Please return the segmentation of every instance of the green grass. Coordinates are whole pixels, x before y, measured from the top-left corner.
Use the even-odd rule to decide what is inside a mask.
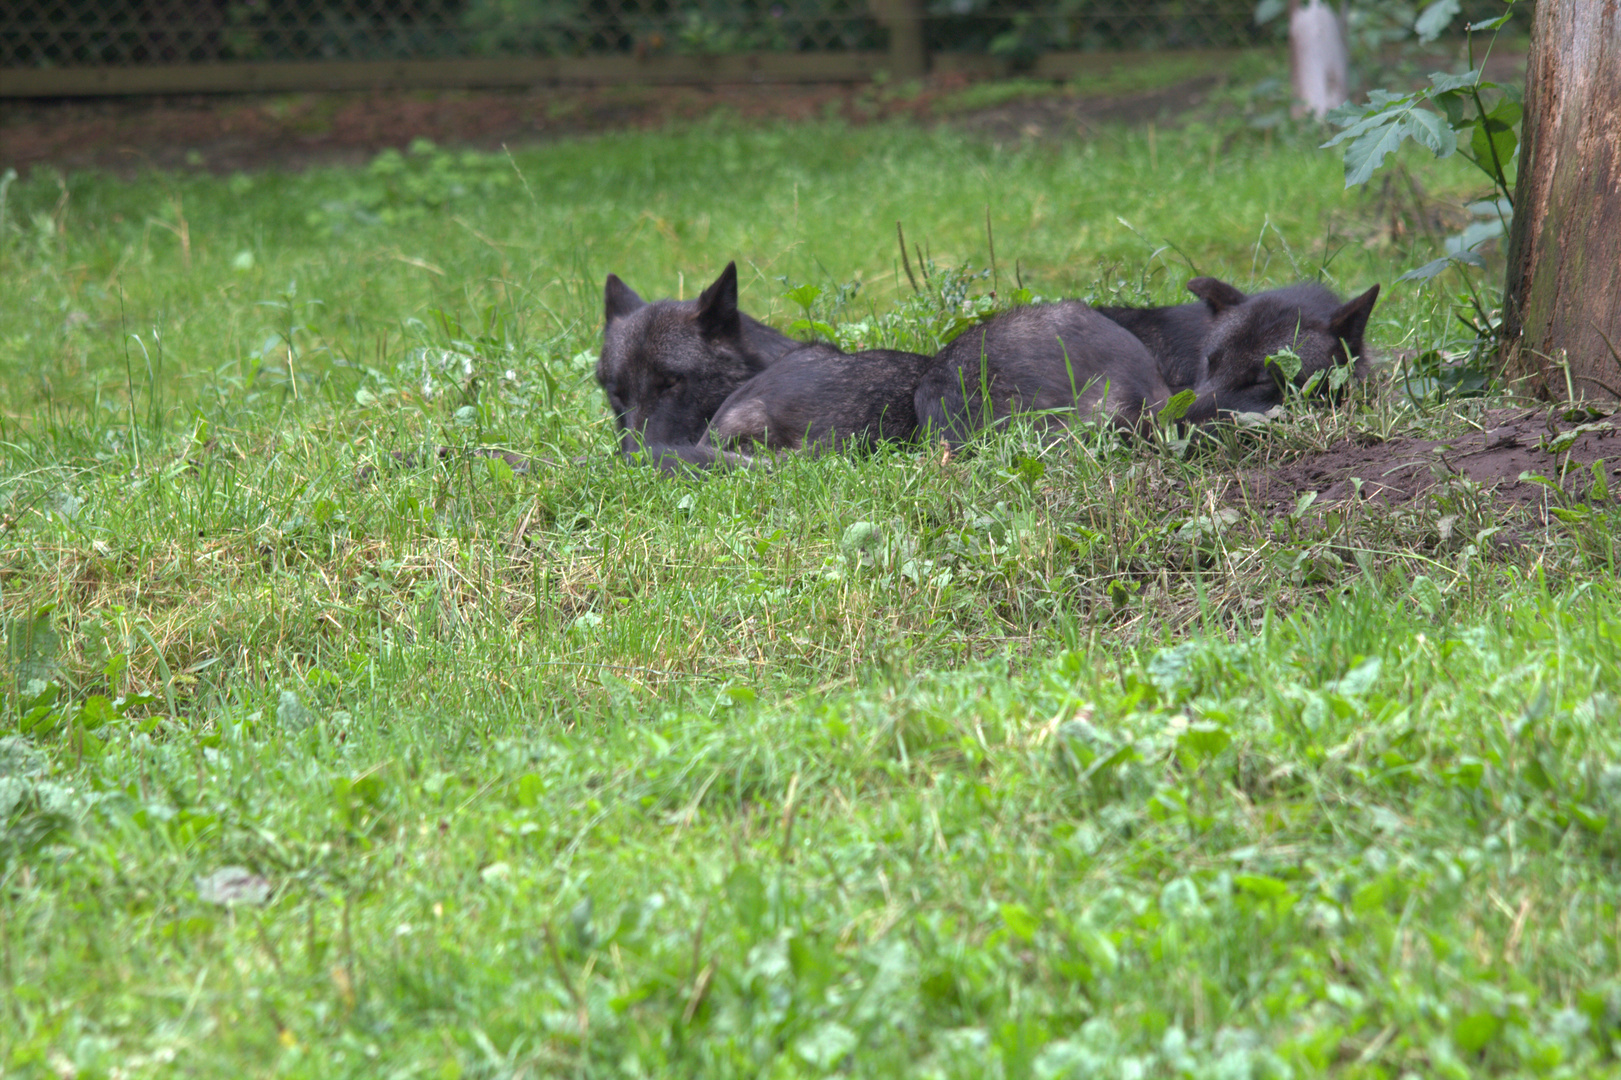
[[[1017,429],[964,456],[899,450],[680,482],[621,464],[591,370],[606,271],[650,295],[694,293],[737,257],[746,309],[786,326],[788,285],[820,284],[816,315],[867,341],[930,347],[976,290],[1172,302],[1192,268],[1258,286],[1326,272],[1345,291],[1385,282],[1426,254],[1393,244],[1386,203],[1340,189],[1340,163],[1301,136],[1204,127],[998,151],[944,129],[716,126],[554,144],[506,158],[420,150],[361,169],[231,178],[36,176],[9,187],[0,235],[0,585],[8,652],[0,761],[0,1070],[18,1076],[1447,1076],[1612,1075],[1621,1014],[1616,933],[1621,619],[1611,518],[1543,529],[1461,482],[1398,512],[1362,506],[1273,518],[1223,500],[1230,474],[1353,434],[1478,424],[1480,402],[1417,411],[1382,377],[1355,404],[1185,454],[1084,431],[1055,446]],[[1451,334],[1449,298],[1396,285],[1376,312],[1370,338],[1382,349],[1429,346]],[[389,455],[435,446],[499,445],[535,459],[530,476],[474,456],[403,469]],[[1432,196],[1461,202],[1477,194],[1463,165],[1409,162]],[[930,263],[929,297],[916,298],[897,264],[896,220]],[[253,871],[243,903],[224,904],[213,874],[231,866]],[[1516,527],[1527,543],[1499,551],[1486,537]]]
[[[1166,89],[1192,79],[1207,78],[1256,80],[1276,73],[1285,60],[1276,49],[1250,49],[1246,50],[1210,53],[1201,52],[1181,53],[1171,51],[1146,57],[1114,58],[1103,55],[1083,73],[1072,79],[1068,85],[1073,92],[1087,96],[1110,96]]]
[[[951,116],[1038,98],[1067,97],[1106,98],[1166,90],[1196,79],[1213,78],[1225,83],[1235,81],[1247,86],[1276,73],[1286,61],[1275,49],[1180,52],[1172,51],[1158,54],[1114,56],[1103,52],[1088,58],[1085,69],[1064,82],[1051,79],[1017,78],[981,81],[938,97],[930,106],[934,115]]]
[[[982,81],[943,95],[931,105],[934,114],[945,116],[992,108],[1019,101],[1064,95],[1064,86],[1050,79],[1010,78],[1010,79]]]

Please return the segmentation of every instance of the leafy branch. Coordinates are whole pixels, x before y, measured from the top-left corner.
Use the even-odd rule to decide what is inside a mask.
[[[1455,262],[1478,267],[1485,265],[1475,250],[1483,241],[1505,234],[1513,213],[1513,184],[1509,174],[1516,161],[1519,145],[1518,126],[1523,113],[1523,88],[1484,79],[1484,58],[1476,62],[1473,34],[1478,31],[1498,32],[1512,17],[1515,0],[1508,0],[1505,11],[1496,18],[1468,26],[1469,69],[1461,74],[1433,73],[1429,86],[1403,96],[1380,88],[1370,91],[1366,104],[1347,104],[1329,113],[1328,120],[1345,129],[1322,145],[1324,149],[1344,144],[1346,187],[1365,184],[1406,139],[1411,139],[1427,147],[1440,159],[1458,153],[1491,180],[1496,198],[1475,203],[1470,209],[1489,218],[1448,239],[1444,256],[1405,274],[1400,280],[1429,280]],[[1456,2],[1433,3],[1420,20],[1422,34],[1433,38],[1457,12]],[[1482,94],[1496,94],[1495,104],[1489,109]]]

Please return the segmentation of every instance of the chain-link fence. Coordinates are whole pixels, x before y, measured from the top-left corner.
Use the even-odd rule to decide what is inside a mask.
[[[794,5],[741,2],[674,3],[646,0],[311,0],[10,0],[0,8],[0,66],[114,65],[232,61],[379,60],[676,53],[706,55],[753,51],[881,49],[887,43],[865,0],[832,0]]]
[[[1254,24],[1254,0],[1060,0],[1043,3],[943,0],[914,5],[847,0],[796,3],[720,0],[676,4],[665,0],[201,0],[8,0],[0,9],[0,67],[139,65],[232,61],[386,60],[635,54],[721,55],[749,51],[780,52],[883,50],[889,46],[889,25],[913,6],[931,50],[1016,53],[1052,49],[1104,49],[1246,44],[1274,33]]]
[[[801,63],[794,70],[869,74],[880,66],[920,75],[930,53],[988,54],[1015,71],[1047,52],[1243,46],[1282,39],[1286,19],[1257,23],[1257,0],[816,0],[806,3],[733,0],[446,0],[3,0],[0,4],[0,76],[15,94],[28,73],[99,72],[103,88],[116,88],[110,71],[254,64],[480,62],[489,74],[491,62],[604,61],[655,63],[750,54],[766,58],[748,70],[762,78],[789,53],[803,59],[845,57],[841,67]],[[1498,0],[1465,0],[1463,7],[1501,9]],[[677,67],[702,77],[702,62]],[[152,88],[152,80],[135,78],[123,82]],[[873,61],[852,64],[855,54]]]

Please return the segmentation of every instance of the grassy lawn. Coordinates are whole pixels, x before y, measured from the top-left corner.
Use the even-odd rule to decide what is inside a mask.
[[[246,1076],[1592,1077],[1620,1071],[1621,596],[1615,587],[1616,523],[1603,506],[1546,524],[1461,481],[1395,510],[1368,502],[1273,516],[1232,497],[1231,477],[1351,435],[1470,431],[1485,404],[1416,407],[1385,373],[1355,403],[1186,453],[1085,430],[1054,446],[1016,429],[963,456],[903,449],[682,482],[622,465],[592,370],[607,271],[648,295],[693,295],[736,257],[747,310],[782,327],[805,314],[786,292],[816,284],[811,314],[852,342],[934,349],[967,302],[1015,288],[1115,302],[1178,302],[1193,270],[1257,287],[1325,274],[1343,294],[1386,284],[1368,336],[1385,353],[1443,345],[1456,331],[1451,295],[1393,281],[1432,250],[1401,223],[1411,191],[1342,192],[1340,162],[1312,134],[1197,126],[996,148],[941,127],[810,125],[756,130],[720,121],[661,134],[617,134],[492,156],[419,148],[356,169],[245,176],[30,176],[6,188],[0,230],[0,599],[8,643],[0,726],[0,1075],[93,1077]],[[1454,207],[1482,194],[1464,163],[1406,161],[1425,198]],[[482,445],[522,454],[532,471],[454,450]],[[903,222],[921,294],[899,264],[895,222]]]

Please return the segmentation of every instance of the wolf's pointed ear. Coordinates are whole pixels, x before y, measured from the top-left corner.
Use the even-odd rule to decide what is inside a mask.
[[[610,322],[617,318],[624,316],[644,306],[646,302],[617,276],[611,273],[607,277],[604,290],[605,304],[605,321]]]
[[[1328,321],[1329,332],[1344,342],[1353,356],[1358,356],[1362,353],[1365,329],[1380,290],[1380,286],[1376,285],[1364,293],[1334,311]]]
[[[1232,285],[1212,277],[1199,277],[1189,281],[1186,286],[1189,292],[1204,300],[1212,315],[1219,315],[1224,311],[1243,303],[1248,298],[1245,294]]]
[[[738,289],[736,263],[730,261],[717,279],[698,298],[697,322],[703,333],[710,337],[735,336],[741,332],[741,323],[738,308]]]

